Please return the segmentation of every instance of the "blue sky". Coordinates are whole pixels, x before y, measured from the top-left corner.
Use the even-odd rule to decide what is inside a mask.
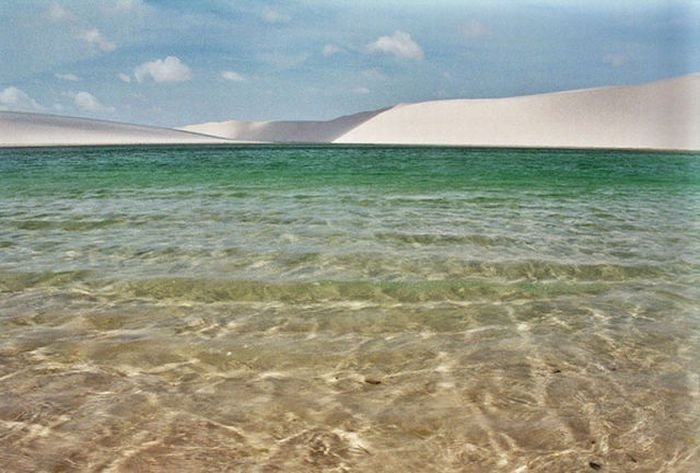
[[[499,97],[614,84],[634,84],[700,71],[700,0],[479,0],[471,1],[441,0],[269,1],[235,0],[5,0],[0,3],[0,109],[42,112],[166,126],[231,119],[325,119],[400,103],[449,98]]]

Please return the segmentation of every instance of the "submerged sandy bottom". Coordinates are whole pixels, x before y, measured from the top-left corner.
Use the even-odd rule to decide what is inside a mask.
[[[145,299],[120,302],[113,295],[92,295],[78,286],[67,292],[38,287],[1,302],[0,371],[0,459],[6,471],[562,471],[588,471],[599,465],[606,471],[695,471],[698,459],[698,377],[697,330],[685,313],[683,299],[664,289],[607,291],[589,296],[587,305],[574,296],[487,299],[470,302],[258,302],[162,303]]]
[[[0,150],[0,470],[10,472],[409,472],[697,472],[700,465],[700,259],[700,160],[693,154],[439,148],[313,147],[124,148]]]

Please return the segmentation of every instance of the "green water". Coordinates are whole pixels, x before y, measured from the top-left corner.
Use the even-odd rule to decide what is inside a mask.
[[[0,390],[0,460],[12,471],[401,471],[587,471],[592,461],[611,471],[694,471],[698,464],[700,293],[700,155],[695,153],[336,146],[114,147],[0,150]]]

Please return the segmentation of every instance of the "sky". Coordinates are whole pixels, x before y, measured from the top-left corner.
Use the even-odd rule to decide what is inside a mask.
[[[0,0],[0,110],[50,113],[170,127],[203,122],[229,120],[324,120],[401,103],[443,99],[502,97],[619,84],[637,84],[700,71],[700,0],[385,0],[333,1],[329,0]]]

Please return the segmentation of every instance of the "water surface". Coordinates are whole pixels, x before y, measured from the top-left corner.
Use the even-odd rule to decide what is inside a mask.
[[[697,471],[699,451],[700,265],[700,155],[683,153],[389,147],[207,146],[32,149],[0,149],[0,444],[0,461],[8,471],[591,471]]]

